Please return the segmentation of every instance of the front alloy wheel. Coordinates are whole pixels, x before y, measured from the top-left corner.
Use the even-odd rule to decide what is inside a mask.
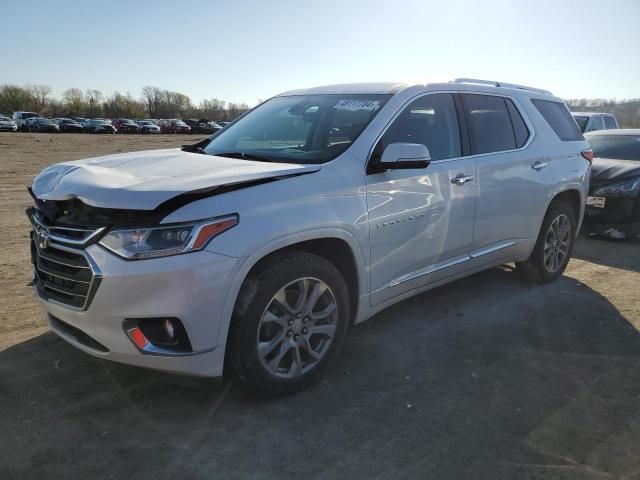
[[[318,255],[295,251],[269,260],[258,266],[245,281],[237,300],[227,345],[228,359],[232,367],[244,386],[254,393],[264,396],[280,396],[294,393],[307,388],[318,380],[337,353],[345,336],[350,316],[350,303],[347,285],[339,270],[331,263]]]
[[[264,312],[260,321],[257,337],[258,355],[263,366],[276,377],[293,378],[301,376],[317,366],[329,349],[336,332],[337,309],[335,296],[327,284],[316,278],[306,277],[295,280],[279,290],[272,298]]]

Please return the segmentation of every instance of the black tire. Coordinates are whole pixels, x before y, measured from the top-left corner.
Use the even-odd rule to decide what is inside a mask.
[[[572,208],[562,201],[554,201],[550,205],[544,218],[540,232],[531,256],[527,261],[521,262],[516,262],[516,269],[525,280],[531,281],[542,284],[553,282],[563,274],[570,259],[575,241],[576,233],[576,223],[575,214]],[[545,246],[551,233],[552,225],[558,219],[562,220],[562,217],[566,217],[569,223],[568,244],[565,255],[554,266],[550,267],[546,261]],[[553,250],[557,250],[563,248],[559,242],[555,247],[551,247],[551,255],[554,255]]]
[[[290,252],[285,256],[276,257],[266,263],[246,280],[241,289],[236,305],[229,334],[227,353],[231,367],[245,388],[255,395],[266,397],[274,397],[288,395],[304,390],[319,380],[337,354],[347,332],[350,315],[350,308],[348,288],[341,274],[335,266],[323,258],[306,252]],[[328,286],[336,307],[334,319],[335,333],[320,359],[306,372],[301,372],[296,378],[282,378],[267,369],[258,353],[258,344],[262,317],[278,292],[286,286],[303,278],[314,278]],[[282,351],[284,342],[291,341],[296,336],[283,339],[276,349]],[[279,327],[283,331],[293,327]],[[287,331],[287,336],[292,332]]]

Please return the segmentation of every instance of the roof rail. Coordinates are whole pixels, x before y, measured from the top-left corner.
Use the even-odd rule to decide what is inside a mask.
[[[548,95],[552,95],[551,91],[520,85],[501,82],[467,78],[458,78],[454,80],[454,83],[469,84],[485,85],[490,86],[510,88],[525,90]]]

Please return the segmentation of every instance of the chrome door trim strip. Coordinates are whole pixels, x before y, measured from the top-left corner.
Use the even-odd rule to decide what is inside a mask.
[[[383,288],[391,288],[409,281],[456,265],[470,260],[472,258],[468,255],[439,264],[434,264],[401,276],[393,280]]]
[[[470,256],[472,259],[475,258],[492,253],[499,250],[506,248],[515,244],[515,241],[507,241],[496,245],[471,252]]]

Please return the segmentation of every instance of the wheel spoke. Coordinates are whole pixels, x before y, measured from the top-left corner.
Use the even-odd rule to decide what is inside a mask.
[[[283,341],[280,346],[280,349],[277,355],[270,361],[266,363],[267,368],[272,372],[270,373],[275,373],[278,369],[280,363],[282,359],[291,348],[292,346],[289,341]]]
[[[304,314],[311,313],[316,305],[320,297],[324,294],[328,287],[324,283],[316,282],[313,286],[304,307]]]
[[[336,326],[332,324],[325,324],[321,325],[315,325],[309,328],[310,336],[316,334],[320,334],[325,335],[331,338],[334,336],[336,330]]]
[[[291,376],[299,376],[302,372],[302,360],[300,350],[298,345],[293,345],[293,351],[292,362],[289,369],[287,373]]]
[[[316,322],[328,318],[336,309],[336,304],[332,302],[323,309],[323,310],[315,312],[312,311],[309,316],[313,322]]]
[[[272,300],[272,303],[277,305],[282,310],[290,315],[295,315],[296,311],[288,302],[286,296],[284,288],[279,291],[275,295]]]
[[[287,321],[285,318],[277,316],[268,310],[263,315],[261,323],[274,323],[284,328],[288,327],[287,326]]]
[[[258,347],[258,351],[261,358],[266,359],[267,356],[282,342],[285,337],[285,331],[283,330],[275,335],[272,339],[263,342],[259,342]]]
[[[316,352],[312,347],[307,336],[303,336],[301,347],[307,352],[308,356],[312,358],[315,362],[320,361],[321,357],[320,353]]]
[[[298,313],[302,311],[306,303],[307,298],[308,294],[309,283],[308,279],[300,279],[296,284],[296,286],[299,290],[295,305],[293,307],[294,312]]]

